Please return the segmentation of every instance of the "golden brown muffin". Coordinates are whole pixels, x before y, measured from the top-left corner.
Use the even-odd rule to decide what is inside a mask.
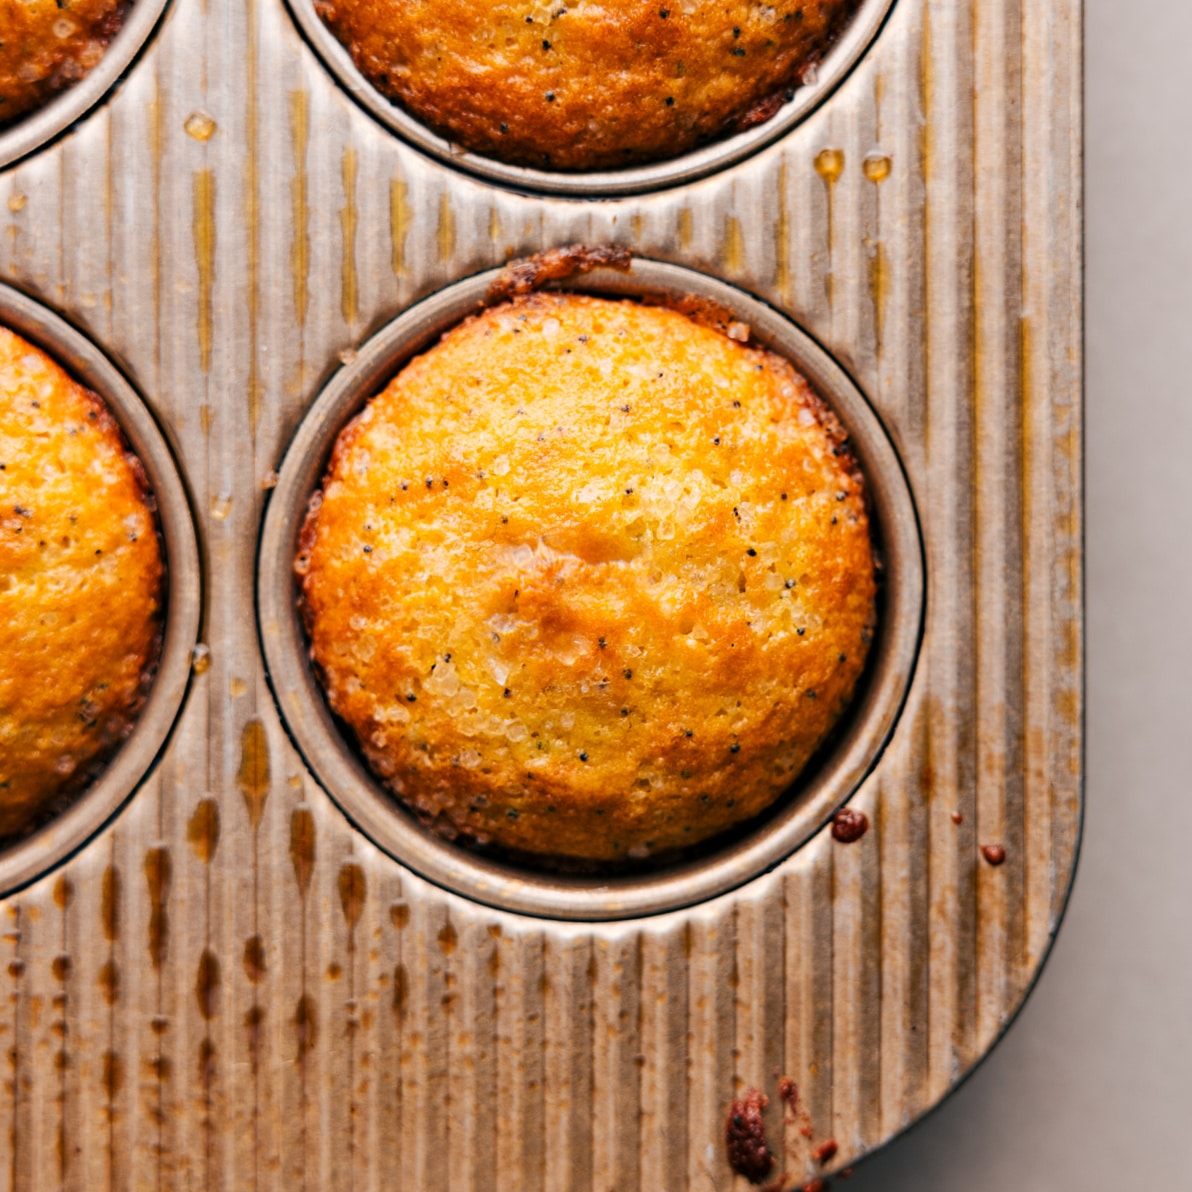
[[[312,501],[296,563],[314,660],[334,709],[351,727],[375,772],[440,831],[540,854],[604,860],[640,857],[693,844],[759,813],[791,783],[845,708],[863,668],[874,621],[875,576],[863,488],[836,421],[785,359],[742,344],[673,310],[579,296],[537,294],[470,318],[407,368],[340,434],[322,490]]]
[[[477,153],[518,165],[559,170],[613,169],[676,156],[709,141],[770,118],[817,63],[860,5],[860,0],[778,0],[766,5],[739,0],[570,0],[476,3],[460,0],[315,0],[318,12],[375,86],[441,135]]]
[[[0,0],[0,127],[49,101],[54,95],[79,81],[97,65],[120,26],[127,7],[125,0]]]
[[[9,331],[0,327],[0,836],[30,827],[88,780],[130,731],[146,694],[159,649],[163,569],[161,548],[142,467],[124,443],[118,426],[100,399],[68,377],[56,363]]]

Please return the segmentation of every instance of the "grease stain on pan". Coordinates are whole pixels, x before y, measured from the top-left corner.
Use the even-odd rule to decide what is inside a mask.
[[[338,886],[341,908],[349,934],[349,951],[355,951],[355,930],[362,914],[366,898],[366,881],[364,871],[358,863],[350,860],[341,866],[338,879]]]
[[[220,819],[218,802],[213,798],[205,797],[197,803],[188,823],[187,832],[188,841],[196,858],[206,864],[211,862],[218,846],[220,831]]]
[[[301,895],[305,898],[309,888],[316,857],[316,838],[313,814],[308,806],[300,805],[293,810],[291,817],[290,846],[290,854],[294,875]]]
[[[340,213],[342,248],[341,287],[341,308],[345,324],[352,330],[357,322],[359,311],[358,279],[356,253],[356,235],[358,220],[356,188],[357,168],[356,150],[348,146],[342,154],[342,178],[344,194],[344,203]]]
[[[392,269],[396,278],[403,279],[408,275],[406,260],[406,246],[407,238],[414,221],[414,213],[408,197],[409,191],[408,183],[402,178],[393,178],[390,183],[390,228]],[[496,218],[495,208],[492,216]]]
[[[213,298],[215,283],[216,230],[215,214],[216,192],[215,176],[211,169],[206,168],[193,173],[193,240],[199,287],[197,335],[201,370],[205,374],[211,371],[213,343]]]
[[[218,958],[210,949],[204,949],[200,957],[195,982],[195,996],[200,1015],[206,1021],[210,1021],[217,1012],[219,990],[221,982],[221,968]]]
[[[237,775],[237,784],[244,799],[251,827],[254,833],[258,830],[271,789],[271,767],[268,735],[260,718],[251,718],[244,726],[241,736],[241,757]]]
[[[309,995],[304,992],[298,1000],[292,1021],[297,1045],[297,1057],[300,1062],[304,1062],[317,1043],[318,1037],[318,1029],[317,1012],[315,1004]]]
[[[246,977],[252,985],[260,984],[265,978],[267,971],[266,953],[264,943],[260,935],[254,935],[247,939],[244,946],[243,965]]]
[[[110,1006],[114,1005],[119,1001],[120,993],[120,970],[115,961],[109,959],[100,969],[98,976],[98,983],[105,1002]]]
[[[148,890],[150,909],[148,928],[148,948],[152,964],[155,969],[160,969],[167,955],[169,931],[168,899],[172,877],[172,863],[169,851],[163,846],[156,846],[147,852],[144,862],[144,872]]]

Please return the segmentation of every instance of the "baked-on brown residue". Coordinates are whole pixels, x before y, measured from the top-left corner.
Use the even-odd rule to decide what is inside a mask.
[[[128,5],[120,0],[55,0],[0,0],[0,128],[42,105],[86,76],[99,62],[122,23]]]
[[[852,808],[846,807],[838,811],[832,820],[831,835],[837,841],[844,844],[853,843],[861,839],[869,829],[869,819],[863,812]]]
[[[615,169],[672,157],[772,118],[811,74],[860,6],[861,0],[727,0],[719,4],[629,0],[527,6],[514,0],[488,0],[483,4],[447,0],[395,3],[390,0],[315,0],[318,13],[351,54],[358,68],[378,89],[440,135],[472,151],[512,164],[565,171]]]
[[[766,1143],[763,1113],[769,1102],[767,1097],[756,1088],[748,1088],[741,1099],[732,1102],[726,1118],[726,1146],[728,1162],[733,1171],[754,1183],[760,1183],[772,1170],[774,1159]]]
[[[822,1164],[830,1162],[836,1155],[838,1151],[838,1145],[835,1139],[828,1139],[815,1148],[813,1152],[813,1157],[815,1161]]]
[[[998,867],[1004,863],[1007,855],[1004,847],[999,844],[989,844],[981,846],[980,850],[983,857],[988,864],[994,867]]]
[[[488,304],[493,304],[530,293],[550,281],[562,280],[581,275],[597,268],[610,268],[627,272],[632,266],[632,253],[627,249],[614,245],[597,245],[573,244],[554,248],[534,255],[509,262],[490,286],[487,297]]]

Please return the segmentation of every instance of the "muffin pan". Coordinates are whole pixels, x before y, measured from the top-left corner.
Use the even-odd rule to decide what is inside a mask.
[[[274,693],[288,727],[308,766],[348,817],[382,849],[423,877],[480,902],[527,914],[585,920],[631,918],[700,902],[746,882],[792,853],[854,792],[879,759],[910,685],[923,613],[922,551],[913,503],[897,458],[874,415],[842,369],[805,334],[764,304],[717,280],[675,265],[638,259],[627,273],[603,268],[560,284],[572,291],[658,301],[690,295],[706,299],[749,326],[754,340],[791,360],[843,421],[868,480],[875,537],[883,567],[883,598],[877,638],[865,680],[844,727],[799,784],[798,792],[736,844],[704,850],[708,856],[637,878],[567,878],[501,864],[448,843],[421,828],[379,784],[337,726],[307,660],[307,644],[298,612],[293,562],[309,496],[321,481],[334,440],[347,422],[407,361],[480,306],[500,271],[492,270],[455,284],[410,309],[366,342],[319,396],[288,451],[263,524],[258,601],[263,650]]]
[[[157,676],[132,733],[100,775],[65,811],[31,834],[0,849],[0,891],[9,896],[75,852],[111,820],[145,776],[166,743],[187,688],[199,620],[199,565],[195,534],[186,495],[167,444],[149,412],[123,376],[93,344],[57,316],[9,285],[0,284],[0,325],[14,331],[61,363],[73,377],[103,397],[144,467],[156,507],[166,566],[164,634]]]
[[[939,1102],[997,1042],[1036,979],[1062,915],[1078,849],[1082,801],[1080,15],[1076,1],[908,0],[876,5],[844,81],[796,122],[763,126],[745,154],[666,164],[638,187],[569,175],[572,197],[524,193],[539,181],[475,177],[373,119],[320,63],[281,0],[179,3],[113,97],[70,132],[0,174],[0,277],[66,314],[147,396],[130,403],[63,340],[40,304],[17,326],[109,399],[148,467],[156,452],[137,429],[147,407],[174,449],[202,547],[202,620],[185,705],[155,766],[127,746],[128,780],[101,808],[96,788],[5,871],[4,966],[12,1079],[0,1101],[0,1167],[15,1188],[158,1186],[573,1190],[742,1189],[725,1156],[725,1112],[751,1086],[765,1091],[772,1180],[791,1190],[858,1162]],[[320,704],[302,688],[301,654],[278,560],[333,426],[418,340],[454,318],[455,286],[516,256],[574,242],[632,247],[637,279],[676,267],[767,321],[798,362],[836,361],[826,387],[847,420],[853,402],[874,433],[870,475],[914,502],[905,564],[922,566],[923,594],[887,616],[891,642],[917,655],[903,702],[891,695],[854,718],[864,762],[820,769],[825,785],[796,802],[788,836],[775,817],[733,855],[711,856],[618,905],[614,885],[559,885],[459,859],[427,861],[367,781],[350,791],[351,760],[335,732],[312,748]],[[198,621],[199,568],[167,540],[178,656],[190,654]],[[871,827],[851,844],[833,838],[826,816],[842,797]],[[154,477],[164,526],[191,516],[165,465]],[[799,1087],[794,1109],[778,1098],[779,1074]],[[908,530],[901,514],[881,519],[885,539]]]

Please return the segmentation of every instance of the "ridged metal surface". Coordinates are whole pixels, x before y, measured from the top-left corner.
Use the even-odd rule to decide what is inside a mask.
[[[829,103],[782,143],[724,174],[660,195],[599,204],[519,197],[468,180],[403,148],[339,92],[298,37],[280,0],[180,0],[119,94],[69,136],[0,177],[0,275],[71,317],[122,363],[171,434],[198,512],[205,556],[204,641],[211,647],[165,759],[119,820],[66,866],[5,903],[0,1044],[11,1059],[0,1098],[0,1182],[15,1188],[537,1189],[594,1192],[734,1188],[722,1149],[725,1105],[746,1084],[770,1092],[769,1139],[797,1185],[818,1169],[811,1149],[833,1136],[841,1167],[889,1138],[946,1094],[988,1048],[1022,1001],[1059,922],[1074,863],[1081,811],[1080,32],[1077,0],[901,0],[868,57]],[[577,239],[616,241],[718,274],[772,301],[820,338],[863,386],[900,450],[920,511],[927,558],[927,623],[916,680],[889,749],[856,800],[874,824],[860,843],[842,847],[823,832],[770,875],[690,911],[610,925],[558,924],[489,911],[426,885],[356,835],[303,769],[280,726],[259,661],[252,587],[265,481],[336,358],[414,299],[507,256]],[[797,1080],[806,1117],[784,1127],[774,1081],[780,1071]],[[978,845],[1004,843],[1005,865],[984,864]]]

